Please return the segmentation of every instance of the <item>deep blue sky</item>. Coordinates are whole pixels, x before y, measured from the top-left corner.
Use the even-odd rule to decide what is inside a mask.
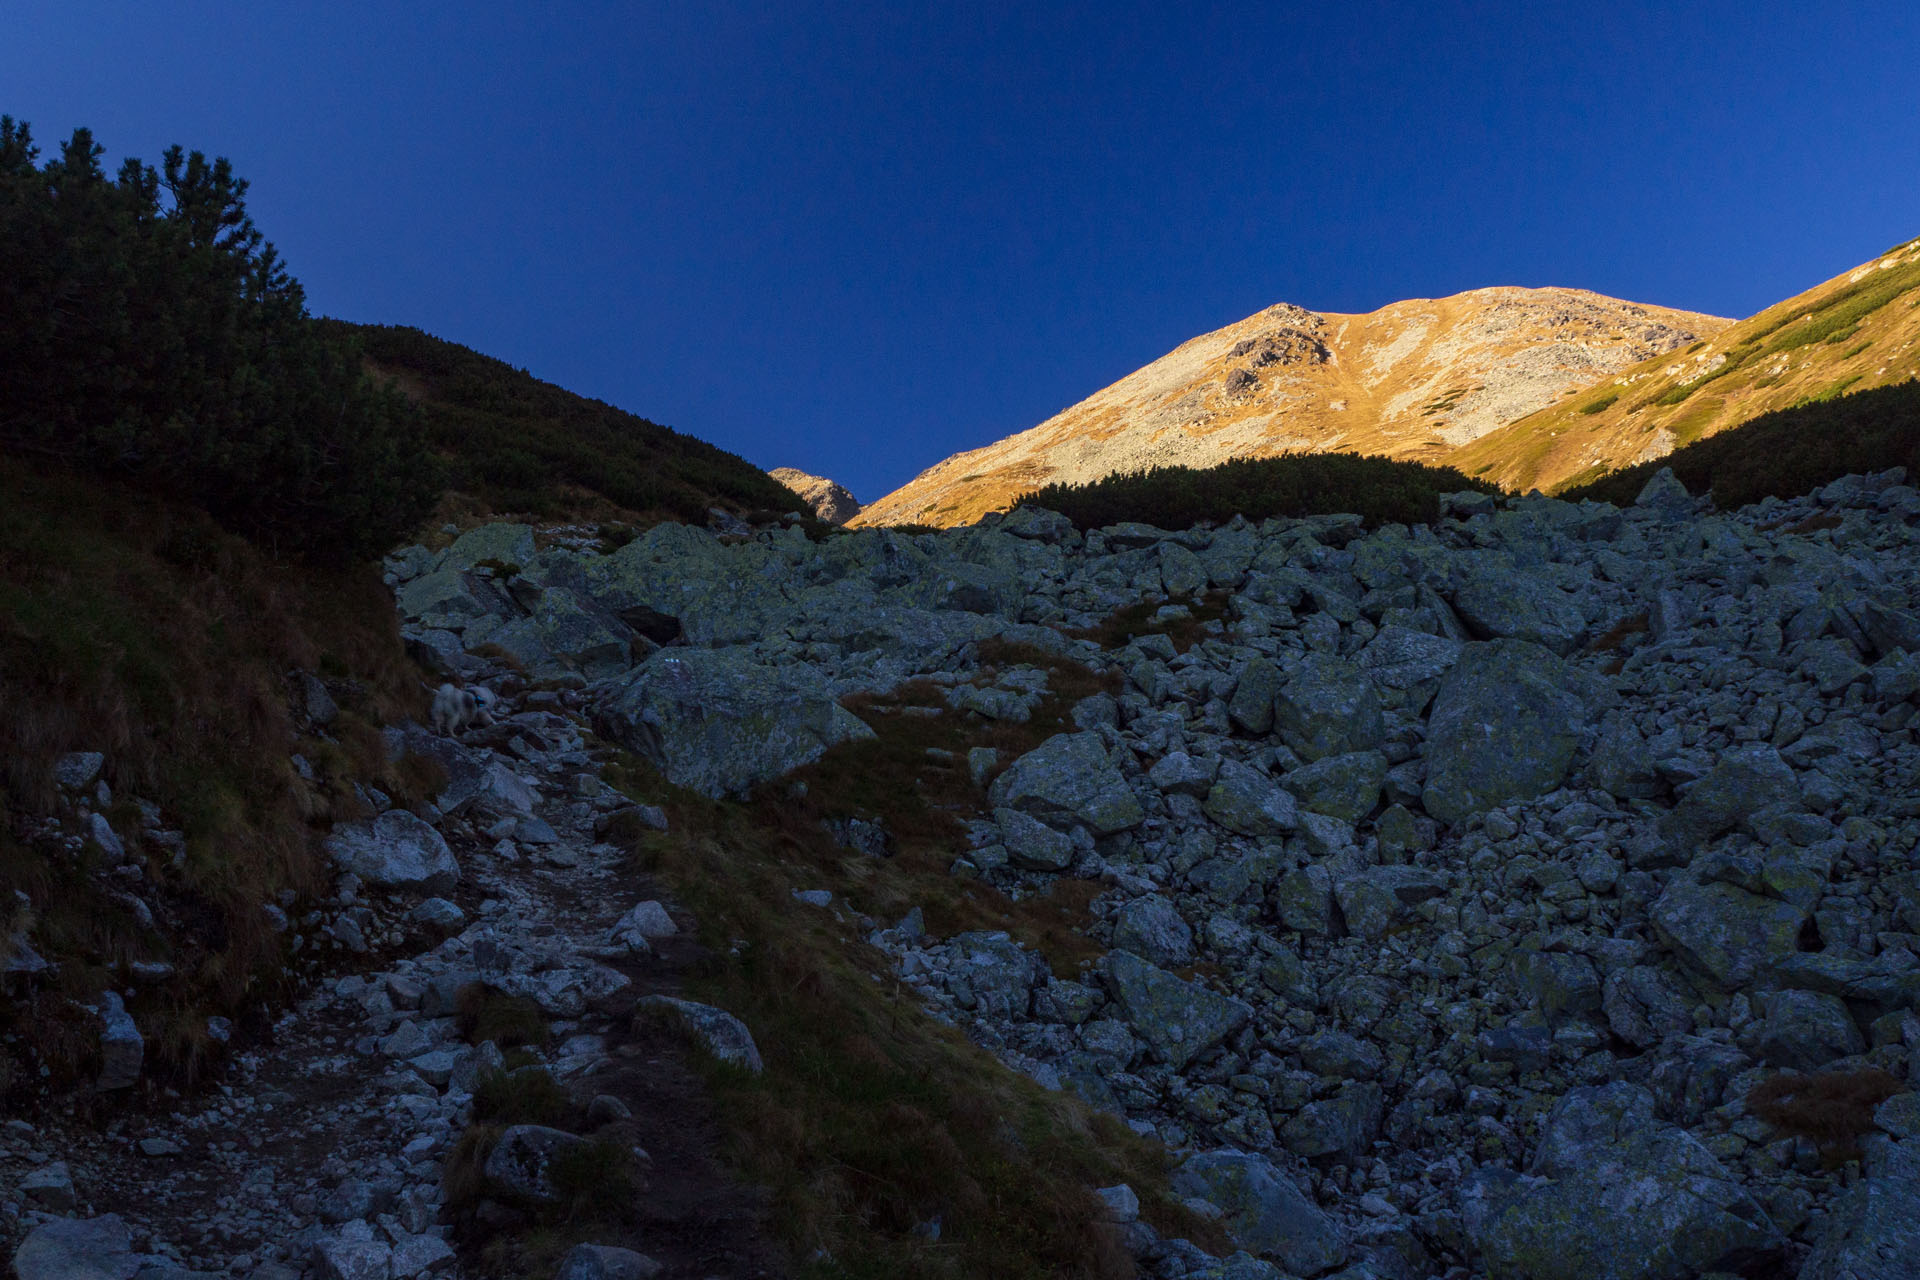
[[[417,325],[772,465],[795,465],[840,479],[869,500],[946,455],[1026,428],[1191,337],[1281,300],[1341,312],[1493,284],[1572,285],[1643,301],[1743,316],[1920,233],[1920,8],[1913,1],[1227,5],[459,3],[25,1],[0,15],[0,111],[31,121],[44,145],[88,124],[111,154],[155,159],[169,142],[228,156],[252,183],[252,211],[307,287],[315,313]]]

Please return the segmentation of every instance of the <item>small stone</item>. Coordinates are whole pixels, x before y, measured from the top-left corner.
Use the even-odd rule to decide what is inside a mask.
[[[648,1256],[620,1247],[580,1243],[567,1253],[555,1275],[555,1280],[651,1280],[661,1274],[663,1266]]]
[[[36,1207],[62,1213],[72,1210],[77,1202],[77,1195],[67,1164],[62,1161],[54,1161],[27,1173],[19,1182],[19,1192],[23,1198]]]

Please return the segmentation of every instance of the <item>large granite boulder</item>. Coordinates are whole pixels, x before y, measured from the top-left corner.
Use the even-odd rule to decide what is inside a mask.
[[[993,807],[1020,810],[1060,830],[1083,826],[1100,836],[1136,827],[1146,816],[1139,802],[1108,755],[1104,741],[1097,732],[1058,734],[1019,758],[993,782],[988,795]]]
[[[1740,825],[1762,810],[1784,805],[1800,808],[1801,792],[1794,773],[1771,744],[1751,743],[1734,747],[1723,754],[1710,771],[1690,787],[1674,810],[1662,820],[1661,833],[1668,841],[1686,851]]]
[[[644,996],[636,1005],[636,1016],[645,1011],[653,1015],[668,1017],[676,1022],[714,1058],[754,1074],[763,1071],[762,1059],[749,1029],[735,1016],[714,1006],[663,995]]]
[[[1193,948],[1192,931],[1171,900],[1158,895],[1151,895],[1128,902],[1115,917],[1113,943],[1116,949],[1136,953],[1159,965],[1181,965],[1191,960]]]
[[[1379,698],[1373,683],[1354,663],[1324,653],[1309,654],[1293,672],[1277,696],[1274,709],[1274,730],[1288,746],[1309,763],[1330,755],[1373,750],[1386,736]]]
[[[1389,623],[1382,627],[1357,656],[1358,664],[1382,687],[1405,690],[1442,677],[1458,659],[1462,646],[1459,641]]]
[[[452,892],[462,876],[459,866],[445,840],[435,828],[405,809],[392,809],[372,819],[337,824],[326,841],[326,849],[336,864],[369,885],[444,897]]]
[[[33,1228],[19,1246],[12,1259],[12,1274],[20,1280],[131,1280],[140,1271],[142,1262],[133,1252],[131,1234],[119,1215],[109,1214],[91,1218],[60,1218],[42,1222]]]
[[[1445,823],[1456,823],[1485,810],[1538,796],[1562,784],[1587,724],[1589,712],[1570,667],[1547,649],[1520,640],[1500,640],[1467,646],[1436,694],[1428,728],[1426,784],[1421,801],[1429,814]]]
[[[1264,772],[1237,761],[1222,760],[1216,781],[1207,794],[1204,807],[1208,816],[1228,830],[1247,836],[1271,836],[1293,832],[1298,825],[1298,808],[1294,797]]]
[[[1377,750],[1328,756],[1290,772],[1283,779],[1284,784],[1306,810],[1354,823],[1369,814],[1378,804],[1389,766],[1386,757]]]
[[[1202,1199],[1221,1210],[1224,1224],[1236,1244],[1300,1276],[1315,1276],[1334,1268],[1343,1260],[1347,1249],[1338,1225],[1264,1155],[1222,1148],[1192,1155],[1174,1171],[1170,1188],[1181,1197]]]
[[[1511,639],[1537,644],[1562,657],[1571,653],[1582,637],[1587,621],[1577,600],[1561,588],[1525,572],[1490,565],[1471,573],[1456,591],[1452,603],[1457,614],[1477,639]]]
[[[1130,953],[1118,951],[1109,954],[1105,966],[1109,987],[1135,1033],[1159,1059],[1178,1072],[1248,1024],[1253,1010],[1241,1001],[1171,974]]]
[[[534,532],[531,526],[511,523],[492,523],[465,531],[440,555],[438,569],[466,571],[485,563],[505,569],[522,569],[534,560],[536,553]]]
[[[628,677],[613,684],[597,705],[597,720],[606,736],[649,759],[673,783],[715,798],[742,793],[758,782],[777,777],[814,760],[844,740],[872,737],[872,730],[835,700],[826,682],[814,668],[800,661],[768,667],[740,651],[673,648],[655,653]]]
[[[1740,1182],[1685,1130],[1656,1120],[1654,1096],[1635,1084],[1575,1088],[1553,1109],[1528,1170],[1529,1175],[1481,1219],[1474,1237],[1492,1280],[1687,1280],[1704,1272],[1744,1270],[1778,1255],[1784,1237]]]
[[[1806,916],[1801,908],[1721,882],[1702,884],[1676,881],[1650,907],[1650,918],[1656,933],[1692,975],[1730,993],[1752,983],[1756,977],[1796,951],[1798,937]]]
[[[1896,1144],[1875,1137],[1871,1142],[1880,1149],[1869,1154],[1867,1175],[1835,1201],[1826,1230],[1798,1274],[1798,1280],[1911,1280],[1920,1273],[1920,1139],[1910,1137]]]

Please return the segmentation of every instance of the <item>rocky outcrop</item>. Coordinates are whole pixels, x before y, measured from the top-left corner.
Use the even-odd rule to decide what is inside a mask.
[[[817,518],[830,524],[843,525],[855,518],[863,508],[851,492],[837,482],[790,468],[772,469],[768,474],[803,498]]]

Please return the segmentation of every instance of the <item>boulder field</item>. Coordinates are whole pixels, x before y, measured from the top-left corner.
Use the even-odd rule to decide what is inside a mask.
[[[939,535],[866,530],[810,541],[798,527],[731,535],[661,525],[606,555],[502,524],[469,531],[442,552],[406,548],[387,562],[414,651],[452,673],[506,654],[532,677],[575,688],[601,732],[706,795],[739,795],[870,731],[841,701],[921,679],[944,691],[947,716],[1024,721],[1047,693],[1046,669],[981,659],[995,640],[1118,674],[1113,686],[1072,706],[1072,727],[1014,760],[974,752],[979,804],[951,871],[1025,897],[1066,876],[1100,883],[1087,931],[1105,957],[1068,975],[1004,934],[928,937],[916,918],[869,929],[925,1005],[1026,1074],[1118,1115],[1177,1154],[1181,1192],[1221,1215],[1247,1253],[1238,1261],[1201,1258],[1131,1222],[1130,1239],[1152,1275],[1614,1277],[1654,1280],[1711,1273],[1910,1277],[1920,1201],[1910,1092],[1885,1101],[1860,1153],[1794,1136],[1750,1111],[1749,1091],[1783,1071],[1886,1072],[1900,1089],[1920,1083],[1920,752],[1913,729],[1920,692],[1920,495],[1899,472],[1844,478],[1805,498],[1713,513],[1663,472],[1632,507],[1454,494],[1431,526],[1369,528],[1342,515],[1170,531],[1132,524],[1085,532],[1033,508]]]

